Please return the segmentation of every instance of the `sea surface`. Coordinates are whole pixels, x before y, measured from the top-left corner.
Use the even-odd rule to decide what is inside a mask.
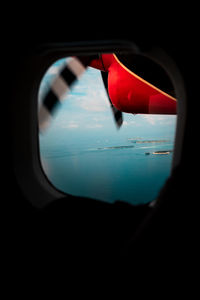
[[[170,173],[173,153],[173,139],[153,138],[122,137],[115,140],[97,140],[85,141],[80,139],[78,143],[65,140],[59,143],[52,143],[50,147],[49,144],[41,143],[41,160],[44,170],[52,184],[59,190],[72,195],[89,197],[112,203],[118,200],[127,202],[134,205],[146,203],[153,201],[157,196],[160,190],[164,184]],[[156,154],[155,151],[167,151],[167,154],[163,153]]]

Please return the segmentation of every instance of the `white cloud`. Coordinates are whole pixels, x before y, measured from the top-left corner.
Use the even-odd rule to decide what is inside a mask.
[[[127,121],[123,121],[123,125],[126,126],[130,125],[129,124]]]
[[[143,115],[143,119],[145,119],[149,124],[154,125],[158,125],[156,124],[163,125],[169,125],[173,124],[174,120],[175,122],[176,116],[166,115]]]
[[[65,129],[74,129],[79,128],[79,124],[77,122],[73,121],[68,122],[64,121],[60,121],[57,126],[60,128]]]
[[[155,117],[156,116],[148,115],[144,115],[143,117],[149,124],[154,125],[155,125],[156,120]]]
[[[80,126],[76,123],[70,123],[68,126],[68,128],[78,128]]]
[[[104,90],[96,89],[94,87],[91,89],[87,89],[87,93],[86,96],[81,97],[80,100],[80,105],[84,110],[96,112],[103,112],[109,109],[109,102],[107,98],[106,92]]]
[[[134,120],[127,120],[129,119],[123,121],[123,126],[132,126],[132,125],[136,126],[137,124],[138,123]]]
[[[102,127],[104,126],[101,124],[90,124],[86,125],[86,128],[91,129],[103,128]]]

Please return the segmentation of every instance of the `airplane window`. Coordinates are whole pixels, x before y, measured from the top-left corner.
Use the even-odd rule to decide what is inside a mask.
[[[176,100],[171,82],[160,66],[156,66],[158,73],[154,73],[154,63],[144,58],[134,58],[133,69],[128,66],[130,60],[116,54],[106,54],[93,57],[88,62],[87,57],[76,59],[72,57],[62,59],[55,62],[47,71],[41,82],[38,99],[39,123],[39,142],[41,163],[46,176],[55,188],[67,194],[89,197],[108,202],[124,201],[134,205],[148,203],[154,200],[170,174],[173,152],[177,116],[176,111]],[[145,73],[141,66],[145,66],[149,71]],[[116,72],[121,68],[122,75]],[[72,68],[76,69],[75,74]]]

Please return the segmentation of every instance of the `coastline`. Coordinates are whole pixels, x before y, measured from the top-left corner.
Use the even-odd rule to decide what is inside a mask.
[[[170,140],[140,140],[129,138],[127,139],[132,143],[142,144],[143,143],[161,143],[170,142]]]

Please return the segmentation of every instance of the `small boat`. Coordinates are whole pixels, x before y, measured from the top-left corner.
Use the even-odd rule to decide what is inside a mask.
[[[151,154],[154,154],[165,155],[170,154],[171,151],[156,151]]]

